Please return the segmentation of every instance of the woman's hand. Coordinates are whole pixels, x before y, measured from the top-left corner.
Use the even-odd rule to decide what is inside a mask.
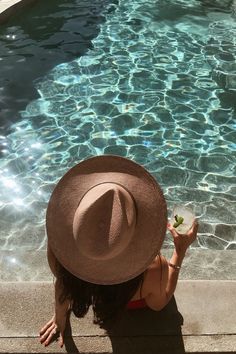
[[[61,347],[64,345],[64,335],[67,319],[69,319],[71,307],[71,302],[68,298],[61,302],[60,300],[60,296],[62,292],[62,285],[60,281],[56,278],[55,283],[55,311],[54,315],[50,321],[40,330],[40,342],[46,346],[50,344],[54,340],[59,338],[59,343]]]
[[[176,231],[172,225],[168,224],[168,229],[171,233],[173,237],[176,253],[179,255],[184,255],[187,249],[195,240],[197,236],[198,226],[198,224],[196,220],[195,220],[192,227],[191,228],[186,234],[181,234],[181,235]]]
[[[67,313],[65,313],[57,318],[57,320],[55,314],[52,318],[40,331],[40,342],[46,346],[50,344],[54,339],[59,337],[59,344],[61,348],[64,344],[64,333],[66,325],[67,315]]]

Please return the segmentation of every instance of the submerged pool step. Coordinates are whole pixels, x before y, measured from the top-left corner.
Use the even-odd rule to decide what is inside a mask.
[[[222,353],[236,352],[236,328],[235,324],[236,312],[235,301],[236,281],[183,281],[179,282],[175,296],[166,308],[159,312],[146,309],[126,312],[119,322],[108,331],[101,329],[93,324],[91,311],[84,319],[71,318],[71,327],[67,331],[65,348],[60,349],[57,342],[52,343],[47,349],[40,345],[38,334],[40,328],[53,315],[53,285],[49,282],[10,282],[0,283],[0,306],[1,310],[0,325],[0,353],[103,353],[130,354],[135,353],[139,354],[160,353],[211,353],[215,352]]]

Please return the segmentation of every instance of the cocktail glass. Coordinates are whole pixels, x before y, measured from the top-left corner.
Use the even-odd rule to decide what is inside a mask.
[[[179,234],[186,234],[191,228],[195,219],[195,215],[193,211],[188,207],[180,205],[176,205],[173,210],[173,211],[170,222],[171,224],[176,230]]]

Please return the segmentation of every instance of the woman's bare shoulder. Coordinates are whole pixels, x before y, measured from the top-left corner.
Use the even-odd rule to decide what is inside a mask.
[[[166,262],[167,264],[167,261],[165,257],[163,255],[159,254],[158,254],[150,265],[147,270],[150,271],[154,270],[155,269],[161,269]]]
[[[165,304],[166,294],[166,289],[168,278],[168,263],[164,256],[158,255],[154,261],[149,267],[146,276],[144,284],[145,294],[145,299],[147,304],[151,309],[159,311],[163,308]]]
[[[134,295],[131,300],[137,300],[141,298],[146,298],[149,294],[153,292],[153,283],[158,283],[160,280],[160,276],[159,276],[161,271],[162,263],[166,262],[163,256],[159,255],[157,255],[155,259],[153,261],[149,266],[145,272],[143,282],[142,282]]]

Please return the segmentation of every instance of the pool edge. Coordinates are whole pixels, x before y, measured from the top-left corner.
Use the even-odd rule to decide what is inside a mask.
[[[236,254],[235,250],[223,250],[191,249],[188,250],[181,269],[180,275],[180,279],[185,280],[236,280]],[[0,282],[27,281],[47,281],[53,278],[47,263],[46,250],[24,250],[19,248],[14,251],[1,251],[0,258],[0,266],[1,270],[0,275]],[[170,258],[173,250],[169,249],[162,249],[162,254],[168,259]]]
[[[177,353],[174,348],[167,347],[173,342],[173,346],[177,339],[183,341],[185,352],[194,353],[216,352],[221,353],[235,352],[236,344],[235,316],[236,312],[234,295],[236,288],[236,281],[197,281],[179,281],[175,295],[178,310],[183,317],[182,335],[178,333],[163,333],[163,329],[150,337],[145,332],[145,326],[139,327],[139,336],[120,336],[119,340],[135,346],[138,341],[140,345],[146,341],[158,341],[162,353]],[[51,315],[53,310],[53,287],[52,282],[28,282],[18,283],[0,283],[0,305],[3,315],[0,320],[0,353],[31,353],[47,353],[68,352],[63,349],[61,350],[56,342],[47,348],[42,347],[39,343],[38,334],[39,329]],[[77,320],[72,318],[73,341],[81,353],[112,353],[111,343],[107,334],[100,328],[92,324],[92,317],[90,312],[84,319]]]

